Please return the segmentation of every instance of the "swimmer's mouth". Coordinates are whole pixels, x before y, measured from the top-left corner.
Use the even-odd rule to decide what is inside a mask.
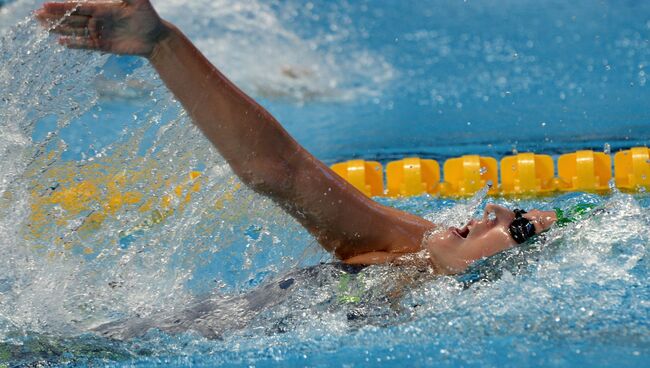
[[[469,234],[470,231],[468,226],[464,226],[463,228],[459,229],[460,228],[453,227],[450,229],[454,235],[455,235],[461,238],[466,239]]]

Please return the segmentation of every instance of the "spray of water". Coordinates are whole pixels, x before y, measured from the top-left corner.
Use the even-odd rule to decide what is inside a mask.
[[[60,337],[74,336],[102,323],[126,318],[176,315],[199,294],[212,292],[239,298],[262,283],[285,282],[287,270],[326,259],[308,236],[278,208],[243,187],[146,65],[137,64],[115,85],[106,67],[116,60],[106,56],[62,50],[29,20],[10,28],[3,27],[0,49],[0,271],[0,341],[27,344],[45,332]],[[579,202],[597,202],[604,210],[598,215],[564,229],[555,229],[533,243],[480,262],[466,276],[434,278],[415,270],[398,270],[385,266],[368,268],[342,288],[343,273],[334,268],[318,274],[255,314],[246,314],[246,324],[214,343],[190,333],[173,337],[154,331],[132,344],[115,346],[91,339],[90,346],[62,340],[65,350],[94,355],[99,345],[109,359],[151,359],[142,356],[209,356],[209,363],[251,363],[267,359],[290,360],[307,354],[348,351],[352,358],[372,346],[394,357],[429,357],[433,350],[444,360],[470,365],[501,350],[489,346],[475,350],[484,335],[518,339],[521,352],[534,353],[540,341],[596,345],[605,340],[623,342],[635,352],[647,345],[647,249],[650,220],[647,199],[616,193],[606,198],[582,194],[554,199],[533,199],[519,203],[524,207],[567,207]],[[203,27],[221,27],[225,38],[204,36],[198,42],[253,94],[285,98],[300,103],[315,99],[358,98],[391,78],[391,67],[368,55],[368,62],[387,77],[352,88],[321,76],[342,75],[334,52],[323,59],[319,44],[295,58],[309,60],[307,69],[280,60],[280,56],[312,42],[279,26],[274,8],[255,2],[200,2],[216,15],[204,24],[180,24],[189,33],[204,34]],[[483,204],[487,189],[467,202],[416,200],[401,205],[445,226],[463,225]],[[288,46],[265,50],[274,72],[268,74],[243,61],[256,43],[235,47],[237,32],[263,32],[262,42]],[[78,132],[95,131],[91,124],[122,124],[125,128],[112,135],[108,143],[78,148]],[[137,97],[141,100],[116,114],[100,92],[116,86],[125,93],[111,94],[111,100]],[[240,303],[222,304],[218,312],[240,316]],[[32,7],[36,1],[18,0],[7,10],[19,12]],[[175,13],[181,5],[171,1],[158,3],[162,13]],[[195,13],[203,9],[193,2],[186,8]],[[365,76],[353,68],[356,78]]]
[[[291,229],[296,226],[274,206],[243,188],[209,144],[202,137],[148,67],[141,67],[130,74],[127,81],[151,81],[150,100],[137,108],[130,126],[106,146],[81,152],[82,161],[63,160],[69,144],[61,137],[73,131],[89,129],[86,124],[111,122],[111,114],[104,110],[92,85],[96,75],[101,74],[108,56],[70,52],[53,44],[46,33],[28,19],[5,33],[0,44],[2,61],[0,69],[1,113],[0,166],[0,238],[1,269],[0,328],[2,335],[16,330],[45,331],[52,333],[75,333],[97,323],[122,316],[145,315],[164,309],[172,310],[183,305],[187,297],[188,284],[195,283],[194,291],[211,290],[216,280],[228,287],[240,287],[240,279],[260,277],[259,273],[276,271],[291,263],[292,252],[286,252],[286,258],[268,269],[256,267],[262,258],[261,249],[271,244],[278,253],[292,236],[278,238],[276,229],[283,227]],[[54,125],[42,140],[33,140],[35,132],[53,121]],[[215,256],[229,251],[234,254],[225,261]],[[229,271],[242,267],[249,273],[232,275]],[[215,272],[215,262],[227,268]]]
[[[461,202],[442,211],[437,211],[424,216],[427,220],[440,225],[439,228],[444,229],[454,226],[460,228],[469,222],[475,214],[477,210],[485,200],[487,194],[490,189],[491,185],[487,185],[469,199]]]

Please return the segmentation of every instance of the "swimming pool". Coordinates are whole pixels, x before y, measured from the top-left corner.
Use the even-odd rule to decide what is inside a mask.
[[[62,51],[30,22],[17,24],[39,1],[15,0],[0,11],[0,59],[0,155],[0,366],[45,362],[55,365],[111,365],[398,366],[642,365],[650,353],[648,263],[650,200],[645,193],[598,195],[580,193],[524,200],[494,199],[502,204],[549,208],[588,202],[606,206],[607,213],[570,228],[552,231],[545,239],[480,262],[465,275],[422,279],[393,297],[393,293],[413,271],[373,267],[347,277],[322,270],[258,310],[241,310],[238,304],[221,304],[230,329],[214,341],[189,333],[174,336],[155,331],[122,344],[93,336],[88,329],[104,322],[138,316],[170,317],[207,293],[233,298],[288,279],[291,273],[331,260],[303,230],[271,203],[242,188],[141,60]],[[470,152],[497,157],[530,150],[554,155],[584,148],[609,151],[649,144],[646,73],[650,52],[650,5],[643,2],[548,1],[420,2],[416,5],[393,1],[238,2],[229,0],[180,2],[153,1],[163,15],[179,25],[218,66],[268,107],[306,147],[328,163],[357,157],[385,161],[411,155],[441,160]],[[482,202],[424,197],[378,200],[443,223],[479,211]],[[137,201],[124,193],[142,193]]]

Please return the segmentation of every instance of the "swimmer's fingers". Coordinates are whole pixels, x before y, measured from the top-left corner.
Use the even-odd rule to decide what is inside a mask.
[[[70,16],[64,18],[60,20],[51,20],[42,18],[38,18],[42,26],[50,32],[65,35],[79,34],[80,35],[84,34],[90,22],[91,17],[81,16]]]
[[[97,50],[103,50],[106,48],[100,40],[88,37],[78,36],[65,36],[60,38],[59,39],[59,43],[64,46],[71,49]]]
[[[125,5],[127,3],[107,3],[88,1],[90,2],[69,1],[64,2],[51,2],[45,3],[39,11],[53,16],[59,15],[59,18],[68,14],[75,15],[82,15],[91,16],[100,11]]]
[[[91,18],[86,16],[78,16],[72,15],[60,19],[45,17],[37,17],[43,27],[47,29],[49,32],[64,35],[78,35],[76,36],[88,35],[88,29]]]
[[[88,29],[84,27],[57,26],[49,30],[50,32],[65,36],[88,36]]]
[[[75,15],[64,16],[62,17],[58,15],[53,15],[46,13],[38,13],[38,11],[35,15],[38,21],[44,26],[55,24],[67,25],[74,27],[86,27],[90,18],[89,16]]]

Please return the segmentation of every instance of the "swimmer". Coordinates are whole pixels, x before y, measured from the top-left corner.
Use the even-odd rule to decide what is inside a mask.
[[[490,256],[519,244],[550,228],[557,219],[556,212],[535,210],[527,211],[514,210],[488,203],[483,218],[472,220],[464,227],[443,229],[420,217],[374,202],[345,181],[307,151],[289,135],[272,115],[232,83],[214,66],[203,55],[181,31],[169,22],[162,20],[148,0],[126,0],[119,2],[90,1],[84,2],[48,2],[34,14],[51,32],[60,35],[59,43],[71,49],[84,49],[124,55],[136,55],[146,58],[191,117],[193,121],[227,161],[236,175],[253,190],[272,199],[306,228],[324,248],[348,265],[367,265],[389,263],[398,265],[424,262],[438,274],[454,274],[464,271],[476,260]]]

